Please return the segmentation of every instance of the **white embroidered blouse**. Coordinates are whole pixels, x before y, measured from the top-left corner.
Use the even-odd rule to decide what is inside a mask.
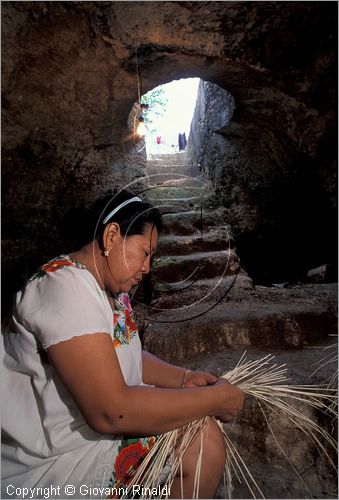
[[[142,351],[137,329],[133,319],[128,294],[119,294],[114,313],[107,298],[90,272],[66,256],[61,256],[42,267],[16,296],[16,303],[9,327],[3,332],[2,408],[2,498],[22,498],[23,488],[31,488],[29,498],[44,498],[43,488],[59,488],[53,498],[94,498],[101,497],[97,489],[107,487],[118,450],[118,437],[99,434],[88,426],[73,399],[61,382],[53,367],[48,361],[45,351],[50,345],[78,336],[89,335],[98,332],[106,332],[112,337],[123,374],[128,385],[142,385]],[[74,488],[74,495],[71,488],[68,492],[64,489],[70,485]],[[85,485],[87,495],[79,489]]]

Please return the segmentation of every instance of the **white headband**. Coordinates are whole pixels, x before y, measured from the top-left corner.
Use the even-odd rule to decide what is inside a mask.
[[[107,215],[103,221],[103,224],[106,224],[111,217],[122,208],[128,204],[132,202],[137,202],[135,201],[142,202],[142,200],[138,197],[133,197],[123,202],[114,209]]]

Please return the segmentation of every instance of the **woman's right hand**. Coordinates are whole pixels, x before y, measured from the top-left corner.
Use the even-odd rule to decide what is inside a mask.
[[[243,408],[246,395],[243,391],[236,386],[230,383],[224,378],[219,378],[215,384],[218,385],[223,392],[222,401],[222,406],[220,414],[217,415],[217,417],[224,422],[228,422],[238,415],[238,414]]]

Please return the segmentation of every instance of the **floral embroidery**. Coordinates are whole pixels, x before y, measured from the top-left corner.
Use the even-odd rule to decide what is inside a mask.
[[[45,272],[45,273],[50,272],[54,272],[60,269],[65,266],[72,266],[73,262],[69,260],[63,259],[58,259],[51,261],[41,267],[41,270]]]
[[[118,302],[119,301],[121,302],[124,307],[124,308],[128,310],[129,313],[133,312],[132,311],[131,303],[130,302],[129,295],[126,293],[122,294],[120,294]]]
[[[120,294],[115,301],[115,308],[113,317],[114,323],[114,347],[121,347],[129,344],[132,340],[138,333],[138,329],[133,319],[132,314],[132,310],[128,294]]]
[[[152,437],[138,438],[133,438],[123,439],[118,449],[118,454],[115,461],[114,468],[109,484],[109,487],[116,489],[120,487],[125,486],[132,480],[138,468],[148,453],[152,448],[157,439],[157,436],[150,436]]]
[[[85,266],[72,260],[69,256],[65,255],[60,256],[55,258],[49,261],[45,264],[40,267],[36,273],[31,276],[27,283],[29,283],[34,280],[43,278],[47,276],[47,273],[55,272],[62,268],[66,266],[74,266],[80,268],[85,269]]]

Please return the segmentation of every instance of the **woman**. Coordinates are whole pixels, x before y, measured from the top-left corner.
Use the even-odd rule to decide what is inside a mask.
[[[150,260],[156,249],[161,222],[160,212],[129,192],[124,193],[96,205],[84,215],[78,217],[71,231],[74,237],[76,228],[83,232],[83,240],[78,250],[59,257],[44,265],[17,294],[10,325],[4,335],[3,403],[2,498],[40,497],[83,498],[107,496],[107,486],[124,485],[133,482],[133,473],[160,434],[183,426],[196,419],[207,416],[217,416],[225,422],[236,415],[243,405],[244,395],[238,388],[207,373],[191,371],[166,363],[152,355],[142,351],[129,300],[128,293],[150,269]],[[225,458],[223,439],[218,427],[211,418],[204,436],[203,459],[200,478],[200,497],[207,498],[214,496],[222,475]],[[184,496],[191,499],[200,440],[199,435],[185,452],[182,464]],[[180,497],[180,477],[174,480],[170,494],[174,498]],[[159,483],[167,477],[162,474]]]

